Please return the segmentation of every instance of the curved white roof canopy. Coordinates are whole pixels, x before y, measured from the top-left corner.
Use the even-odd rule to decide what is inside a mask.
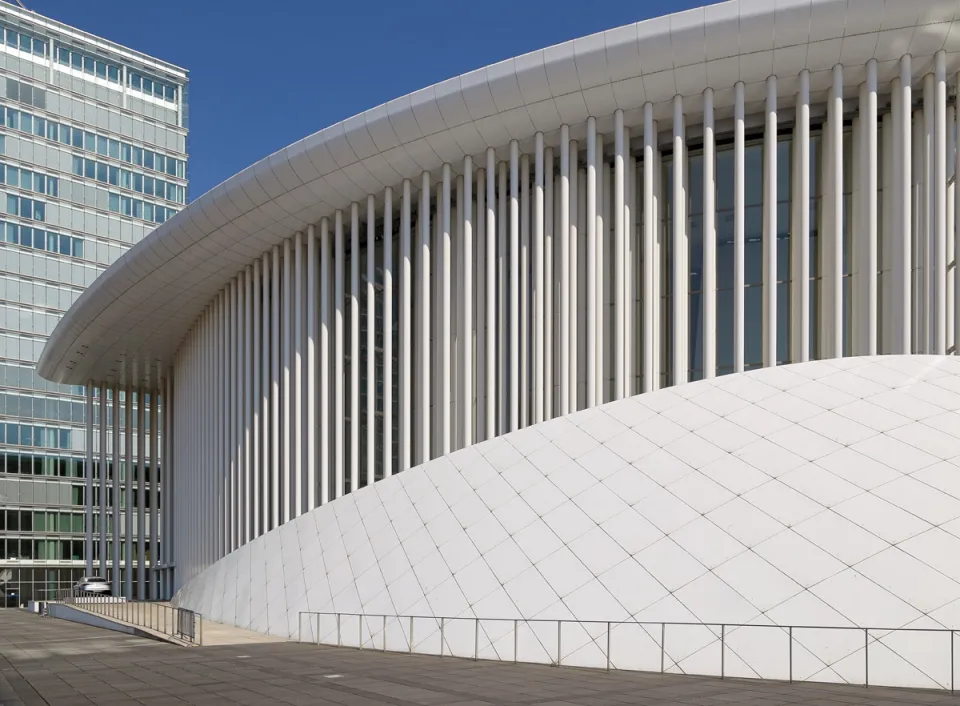
[[[155,383],[157,371],[171,366],[180,343],[211,299],[237,272],[274,245],[354,202],[449,163],[458,171],[465,155],[481,156],[488,146],[506,152],[510,140],[531,141],[538,131],[556,145],[560,124],[570,124],[572,137],[583,131],[588,116],[603,118],[623,108],[627,125],[640,123],[643,103],[653,102],[657,117],[670,121],[673,96],[685,96],[685,110],[696,125],[704,88],[714,87],[718,121],[732,114],[734,84],[746,83],[747,114],[762,112],[766,77],[777,74],[782,107],[792,107],[800,71],[809,69],[814,102],[830,86],[832,66],[843,63],[847,97],[855,97],[869,59],[878,59],[880,86],[894,77],[900,56],[910,53],[918,83],[931,68],[934,53],[946,49],[948,73],[960,66],[960,4],[952,0],[734,0],[601,32],[494,64],[404,96],[313,134],[260,161],[209,191],[126,253],[86,290],[54,330],[38,362],[39,374],[55,382],[81,384],[91,380],[137,385]]]

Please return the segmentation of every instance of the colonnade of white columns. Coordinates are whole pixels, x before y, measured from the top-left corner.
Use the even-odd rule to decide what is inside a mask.
[[[160,409],[169,394],[169,385],[162,379],[158,388],[149,390],[88,382],[86,420],[87,441],[86,508],[86,575],[98,574],[111,582],[113,593],[130,599],[153,600],[170,595],[172,588],[173,541],[168,532],[161,543],[161,530],[172,526],[172,504],[160,502],[160,487],[172,492],[173,483],[169,471],[162,463],[162,458],[168,458],[173,436],[167,413],[160,416]],[[125,401],[121,405],[121,391]],[[134,574],[138,582],[134,588]]]
[[[842,355],[954,351],[960,319],[960,292],[952,273],[957,234],[955,120],[941,53],[928,79],[912,74],[910,56],[901,59],[898,76],[881,87],[875,62],[869,63],[856,100],[848,97],[850,72],[835,66],[825,91],[811,92],[810,75],[768,77],[761,91],[736,83],[731,104],[720,105],[709,87],[697,101],[677,96],[667,105],[646,104],[638,111],[601,116],[452,162],[347,205],[294,235],[237,274],[204,312],[180,349],[171,395],[176,413],[170,448],[177,470],[177,583],[261,533],[363,485],[463,447],[542,420],[699,376]],[[762,314],[747,315],[747,149],[762,144]],[[718,202],[718,152],[732,156],[732,257],[718,270]],[[702,214],[701,321],[692,323],[690,244],[695,233],[693,214]],[[787,134],[793,140],[789,187],[778,189],[778,143]],[[719,317],[718,272],[732,283],[729,308]],[[721,339],[730,342],[732,365],[721,369],[718,353]],[[915,106],[910,87],[918,79],[930,85]],[[789,272],[778,272],[778,248],[788,247]],[[749,340],[760,340],[761,357],[748,359]],[[818,298],[811,302],[811,278],[816,270]],[[789,218],[777,215],[782,202],[789,201]],[[777,344],[786,330],[787,351]],[[695,186],[703,203],[692,203]]]

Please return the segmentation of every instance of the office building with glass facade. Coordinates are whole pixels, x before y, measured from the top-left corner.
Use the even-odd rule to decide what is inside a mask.
[[[99,534],[101,517],[84,518],[89,491],[83,478],[89,441],[84,432],[86,409],[83,386],[48,382],[36,374],[36,363],[46,340],[66,310],[103,270],[185,206],[187,183],[187,73],[180,68],[7,3],[0,3],[0,316],[0,591],[16,592],[20,603],[70,585],[84,573],[113,573],[113,545],[84,548],[87,530]],[[107,505],[125,506],[128,477],[134,486],[141,473],[110,462],[104,475],[124,490],[106,497]],[[120,535],[137,534],[137,525],[123,524]],[[111,533],[113,516],[106,518]]]
[[[960,396],[956,90],[960,60],[960,17],[956,0],[735,0],[617,28],[497,63],[393,100],[294,143],[225,181],[147,237],[86,290],[51,336],[39,363],[40,374],[58,383],[144,389],[161,408],[161,593],[214,619],[284,636],[390,649],[598,666],[628,664],[686,672],[726,668],[743,675],[816,679],[860,681],[867,656],[883,654],[882,678],[898,684],[949,684],[948,655],[960,604],[960,536]]]

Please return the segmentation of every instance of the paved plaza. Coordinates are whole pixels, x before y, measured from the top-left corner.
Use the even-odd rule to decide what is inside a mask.
[[[841,705],[958,704],[960,700],[945,693],[825,685],[731,680],[628,672],[611,672],[382,653],[281,642],[250,643],[198,648],[179,647],[10,609],[0,610],[0,706],[108,704],[195,704],[199,706],[237,704],[309,704],[353,706],[485,706],[499,704],[550,706],[597,706],[630,704],[658,706],[749,704],[753,706],[781,704]]]

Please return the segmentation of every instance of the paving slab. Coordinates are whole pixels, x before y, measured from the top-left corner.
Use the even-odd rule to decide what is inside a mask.
[[[778,706],[788,704],[831,706],[902,706],[908,704],[960,704],[960,699],[943,692],[836,685],[711,678],[503,663],[326,647],[280,641],[247,641],[196,648],[188,648],[31,614],[17,609],[0,609],[0,706],[115,704],[185,705],[206,706],[234,704],[292,704],[342,706],[500,706],[619,706],[625,704],[645,706]]]

